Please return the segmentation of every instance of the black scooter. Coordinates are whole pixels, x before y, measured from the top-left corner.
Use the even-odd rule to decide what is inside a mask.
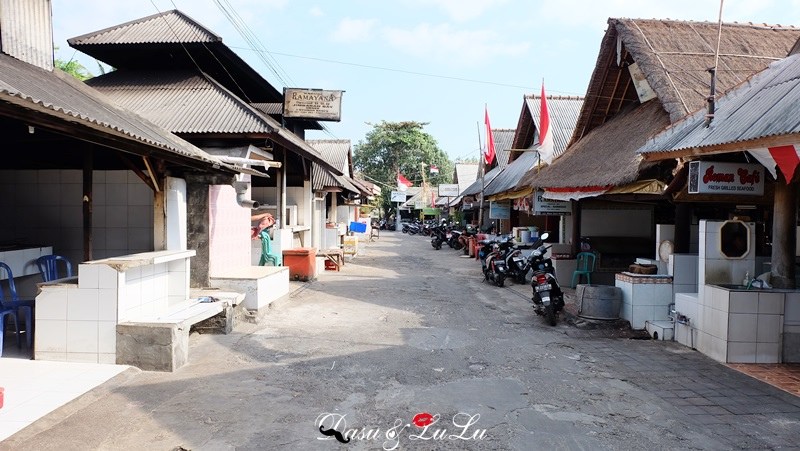
[[[541,236],[538,242],[539,246],[534,250],[528,260],[533,272],[531,283],[533,294],[532,299],[534,310],[539,316],[545,316],[548,323],[552,326],[556,326],[558,313],[564,309],[564,295],[555,276],[553,264],[551,259],[545,257],[546,252],[550,246],[545,246],[544,241],[548,238],[549,234],[545,231]]]

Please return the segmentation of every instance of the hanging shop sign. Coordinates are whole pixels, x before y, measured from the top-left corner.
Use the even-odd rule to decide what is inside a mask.
[[[509,201],[503,201],[499,202],[491,201],[490,204],[489,219],[510,219],[511,205]]]
[[[534,197],[534,215],[556,215],[571,214],[571,202],[567,201],[556,201],[543,198],[544,190],[537,190]]]
[[[763,166],[756,164],[734,163],[706,161],[690,161],[689,170],[688,193],[693,194],[714,194],[760,196],[764,194],[764,179]]]
[[[438,197],[457,197],[459,194],[459,184],[439,184],[438,187]]]
[[[305,89],[297,88],[284,88],[284,101],[283,116],[289,118],[299,118],[332,121],[340,121],[341,117],[341,103],[343,91],[338,90]]]

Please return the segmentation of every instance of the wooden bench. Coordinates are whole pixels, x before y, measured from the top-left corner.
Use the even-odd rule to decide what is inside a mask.
[[[344,266],[344,254],[342,249],[334,248],[319,251],[317,255],[325,257],[328,260],[332,261],[336,266],[337,271],[339,271],[341,266]]]
[[[117,324],[116,359],[118,364],[127,364],[149,371],[173,371],[188,362],[189,332],[192,325],[224,313],[232,319],[232,305],[230,300],[204,297],[199,299],[191,299],[172,307],[169,311],[161,315],[145,315]]]

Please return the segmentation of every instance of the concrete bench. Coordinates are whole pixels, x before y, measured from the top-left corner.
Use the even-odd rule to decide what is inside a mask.
[[[170,311],[160,316],[143,316],[117,324],[116,356],[117,364],[127,364],[149,371],[173,371],[188,362],[189,332],[192,325],[224,313],[228,318],[232,319],[232,303],[228,300],[218,300],[211,302],[201,302],[195,298],[173,307]]]
[[[245,297],[243,303],[244,308],[257,311],[262,310],[274,301],[288,294],[290,289],[289,281],[290,279],[289,268],[281,266],[277,267],[265,266],[252,266],[248,267],[236,268],[215,273],[209,277],[211,286],[218,289],[244,293]]]

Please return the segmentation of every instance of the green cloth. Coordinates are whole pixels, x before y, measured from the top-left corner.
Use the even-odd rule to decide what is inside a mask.
[[[261,240],[261,247],[262,251],[259,263],[259,266],[265,266],[268,261],[271,266],[282,266],[282,260],[280,255],[272,253],[271,248],[271,240],[268,233],[266,229],[259,232],[259,237]]]

